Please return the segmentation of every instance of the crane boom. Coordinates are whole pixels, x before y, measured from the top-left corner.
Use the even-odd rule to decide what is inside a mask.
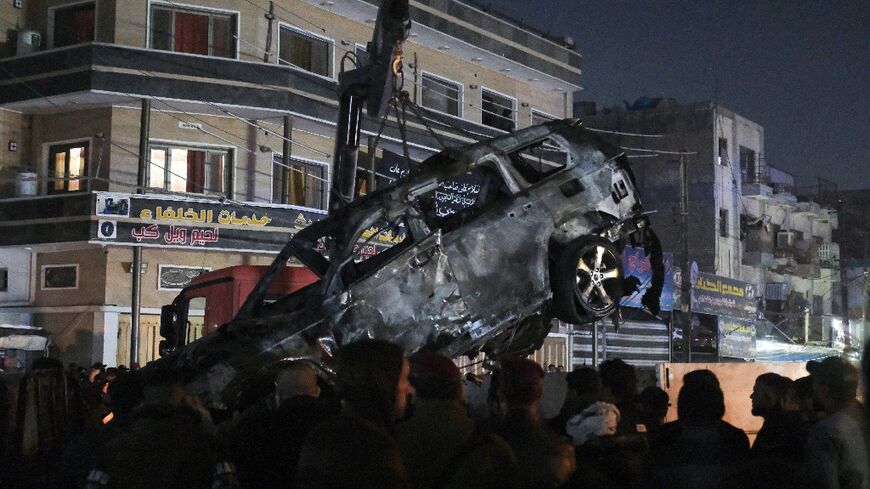
[[[355,195],[357,162],[359,147],[362,112],[364,105],[369,117],[380,118],[385,115],[393,90],[393,84],[401,62],[403,44],[408,35],[411,25],[408,0],[383,0],[379,8],[372,39],[367,46],[368,58],[365,63],[339,75],[339,117],[336,130],[334,174],[330,204],[330,212],[334,212],[353,200]]]

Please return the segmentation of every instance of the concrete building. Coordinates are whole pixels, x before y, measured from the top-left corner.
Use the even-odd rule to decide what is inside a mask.
[[[788,173],[768,165],[765,156],[764,127],[715,103],[678,104],[672,99],[643,99],[629,106],[599,111],[590,103],[576,103],[575,112],[591,129],[600,131],[615,144],[623,148],[632,160],[646,208],[656,212],[650,217],[666,251],[674,251],[675,263],[683,265],[680,213],[681,188],[679,170],[681,161],[685,164],[688,177],[688,228],[687,237],[690,261],[696,264],[699,272],[753,284],[753,296],[744,299],[766,306],[761,311],[769,321],[784,332],[779,333],[769,326],[758,332],[803,341],[806,326],[809,341],[831,341],[831,330],[834,325],[832,303],[839,280],[839,249],[831,234],[838,227],[835,210],[795,196],[794,178]]]
[[[155,358],[159,307],[170,302],[184,283],[199,272],[240,264],[267,264],[290,233],[327,214],[337,111],[337,74],[365,53],[379,3],[359,0],[252,0],[195,0],[182,3],[157,0],[26,0],[0,3],[0,119],[0,322],[41,325],[52,334],[52,349],[63,361],[125,363],[130,332],[132,247],[143,246],[141,362]],[[405,138],[394,115],[386,122],[373,157],[379,185],[403,173],[395,158],[406,153],[417,162],[441,149],[543,120],[571,115],[569,95],[580,87],[580,57],[569,40],[558,40],[467,1],[411,1],[413,27],[404,51],[404,86],[423,117],[408,113]],[[143,99],[151,104],[144,195],[136,194]],[[374,139],[384,121],[364,118],[362,138]]]
[[[840,247],[832,238],[838,224],[837,210],[822,206],[805,195],[796,198],[793,176],[772,166],[762,165],[757,172],[744,176],[742,198],[744,210],[741,225],[743,240],[743,279],[757,284],[764,297],[765,315],[777,329],[761,332],[798,341],[820,341],[826,343],[836,340],[836,329],[842,330],[841,318],[835,318],[840,278]]]

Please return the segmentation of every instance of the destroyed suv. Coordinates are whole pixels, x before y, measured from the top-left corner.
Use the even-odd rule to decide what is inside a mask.
[[[425,348],[451,355],[512,352],[526,353],[540,346],[554,317],[575,324],[588,323],[616,312],[623,290],[620,250],[626,241],[641,242],[660,257],[660,249],[643,212],[626,156],[584,129],[577,119],[564,119],[525,129],[460,149],[447,149],[422,163],[394,185],[361,198],[297,233],[284,248],[232,322],[158,363],[192,370],[198,390],[213,403],[232,403],[244,379],[285,358],[307,358],[328,371],[339,346],[366,337],[389,339],[410,352]],[[272,302],[266,300],[269,282],[290,259],[310,268],[320,279],[305,288]],[[663,272],[652,257],[658,271],[646,303],[656,313]]]

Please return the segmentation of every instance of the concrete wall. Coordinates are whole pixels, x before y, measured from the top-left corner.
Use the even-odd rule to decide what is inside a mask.
[[[700,363],[679,363],[663,364],[659,369],[660,386],[668,393],[670,400],[670,407],[665,421],[673,421],[677,419],[677,399],[684,375],[691,371],[706,369],[712,370],[717,377],[724,394],[726,410],[723,419],[748,433],[753,441],[764,420],[751,414],[751,395],[756,378],[763,373],[772,372],[788,377],[794,380],[806,376],[805,363],[796,363],[779,362],[775,363],[717,363],[706,364]]]
[[[31,168],[33,161],[31,154],[31,117],[25,114],[3,109],[0,109],[0,196],[13,195],[15,187],[15,178],[19,170]],[[15,143],[15,151],[10,150],[10,143]]]
[[[4,248],[0,250],[0,268],[6,269],[8,276],[7,291],[0,291],[0,304],[6,305],[15,304],[24,304],[29,302],[31,297],[31,267],[32,269],[31,251],[17,248]]]
[[[625,112],[600,113],[583,118],[587,126],[598,129],[638,134],[659,135],[663,137],[646,137],[603,134],[604,139],[619,147],[695,153],[684,156],[688,171],[689,228],[688,239],[691,260],[697,261],[701,271],[716,272],[716,246],[718,207],[715,198],[718,184],[714,170],[714,127],[711,105],[700,104]],[[681,262],[679,155],[658,154],[652,157],[631,158],[631,156],[657,154],[633,149],[625,149],[631,160],[645,209],[657,212],[651,216],[653,226],[662,241],[664,249],[675,253],[675,257]]]
[[[106,296],[105,251],[99,247],[85,249],[60,251],[48,253],[38,253],[37,257],[35,305],[42,306],[63,306],[104,304]],[[42,278],[44,267],[48,265],[62,265],[78,265],[78,286],[74,289],[45,289]]]
[[[180,265],[207,268],[213,270],[239,265],[269,265],[275,255],[243,255],[210,251],[195,251],[169,250],[153,248],[143,248],[143,263],[148,263],[146,272],[142,276],[142,289],[141,304],[143,308],[157,308],[170,303],[177,295],[178,291],[162,291],[158,289],[159,265]],[[106,247],[106,299],[105,303],[128,308],[131,303],[132,275],[126,272],[124,264],[132,262],[132,249],[127,247],[113,247]]]

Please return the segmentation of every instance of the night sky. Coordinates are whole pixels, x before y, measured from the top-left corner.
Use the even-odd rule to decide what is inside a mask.
[[[870,43],[870,2],[843,0],[744,1],[493,0],[490,5],[539,29],[573,37],[583,60],[582,91],[575,99],[594,101],[606,107],[643,97],[673,97],[680,103],[712,100],[764,126],[767,163],[795,174],[799,184],[814,184],[818,175],[839,183],[841,188],[870,188],[870,148],[868,130]]]

